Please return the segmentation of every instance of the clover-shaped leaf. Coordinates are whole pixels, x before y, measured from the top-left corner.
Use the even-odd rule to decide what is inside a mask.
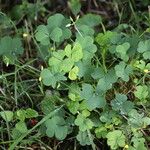
[[[123,43],[122,45],[118,45],[116,48],[116,52],[119,54],[120,58],[126,62],[127,60],[128,62],[129,56],[128,58],[127,52],[130,47],[130,44],[127,42]]]
[[[50,35],[50,38],[55,42],[59,42],[61,37],[63,33],[62,34],[62,29],[58,27],[57,27],[55,28],[54,28]]]
[[[136,91],[134,93],[136,97],[142,101],[143,101],[147,98],[148,94],[148,87],[145,85],[141,86],[143,85],[140,85],[136,87]]]
[[[79,130],[83,132],[87,130],[93,129],[92,128],[94,125],[92,121],[88,118],[82,114],[78,114],[77,118],[75,120],[75,125],[79,126]]]
[[[116,111],[120,111],[121,114],[127,114],[133,109],[134,105],[131,101],[127,101],[127,96],[123,94],[116,94],[116,98],[113,100],[111,102],[112,109]]]
[[[95,44],[94,43],[93,45],[94,41],[90,36],[86,36],[84,37],[80,36],[76,39],[76,43],[77,42],[81,45],[83,52],[83,58],[81,59],[86,60],[90,61],[89,60],[94,56],[94,54],[97,50],[97,48]]]
[[[100,78],[98,82],[96,90],[99,91],[100,91],[104,93],[112,87],[112,84],[116,82],[117,81],[117,77],[114,70],[112,69],[110,70],[106,73],[102,73],[104,72],[99,73],[99,78]],[[101,69],[100,71],[102,71]]]
[[[82,132],[84,131],[79,131],[78,135],[76,137],[78,141],[79,141],[82,146],[89,145],[91,145],[90,138],[89,140],[88,132],[86,131]]]
[[[48,69],[43,69],[40,76],[42,80],[44,85],[48,86],[52,86],[54,88],[55,87],[57,82],[66,80],[66,78],[63,73],[54,73],[52,72]]]
[[[2,111],[1,110],[0,115],[6,122],[8,122],[12,121],[14,114],[12,111]]]
[[[110,146],[112,150],[114,150],[120,147],[124,147],[125,145],[125,136],[121,130],[115,130],[113,131],[108,133],[106,137],[107,137],[107,142],[109,146]]]
[[[8,59],[9,63],[14,63],[14,62],[18,55],[24,54],[23,53],[24,49],[23,49],[21,40],[19,40],[21,39],[16,37],[14,38],[9,37],[11,36],[7,36],[3,37],[0,41],[0,56],[4,56]]]
[[[80,12],[81,6],[80,0],[71,0],[70,2],[69,0],[69,5],[73,14],[76,15]]]
[[[38,26],[36,31],[35,36],[36,40],[40,42],[43,45],[48,45],[50,44],[50,40],[54,41],[55,42],[61,42],[66,39],[70,38],[71,34],[71,31],[65,26],[70,22],[68,18],[67,20],[62,14],[56,14],[54,15],[49,17],[47,21],[47,25],[42,25]]]
[[[67,137],[68,131],[68,127],[65,121],[62,117],[58,116],[56,116],[52,117],[53,118],[47,120],[45,123],[47,130],[46,128],[46,132],[47,136],[51,137],[55,136],[58,140],[62,140],[65,139],[66,135]]]
[[[41,25],[37,27],[37,31],[35,35],[37,41],[41,42],[43,46],[44,45],[49,45],[50,43],[49,36],[49,32],[46,26],[45,25]]]
[[[129,115],[128,124],[132,126],[131,127],[135,128],[136,129],[144,128],[148,126],[149,124],[150,126],[150,118],[149,117],[145,117],[144,114],[145,113],[138,113],[137,110],[133,109],[134,110],[131,110],[129,114],[127,115]]]
[[[106,104],[104,96],[101,92],[95,92],[93,87],[91,86],[93,85],[88,84],[84,84],[82,85],[81,98],[85,100],[86,103],[88,108],[91,110],[95,109],[96,108],[103,108],[105,105]]]
[[[143,54],[144,59],[150,59],[150,50],[149,46],[150,44],[150,40],[145,40],[147,41],[141,41],[139,42],[137,51],[140,53],[144,53]]]
[[[119,64],[115,66],[116,75],[121,78],[123,79],[121,80],[127,81],[125,82],[129,81],[129,75],[132,74],[132,67],[128,65],[127,66],[125,62],[120,62]]]

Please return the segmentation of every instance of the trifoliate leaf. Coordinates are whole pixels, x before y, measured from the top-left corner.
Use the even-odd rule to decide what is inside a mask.
[[[111,101],[112,109],[116,111],[120,111],[121,114],[127,114],[133,109],[134,105],[132,102],[128,101],[127,100],[127,96],[123,94],[116,94],[116,98],[115,99]]]
[[[56,116],[52,117],[53,118],[47,120],[45,123],[47,129],[46,132],[47,136],[51,137],[55,136],[58,140],[62,140],[65,139],[66,135],[67,137],[68,130],[68,126],[67,126],[65,121],[62,117],[58,116]]]
[[[51,67],[53,71],[57,72],[61,72],[62,71],[62,67],[61,67],[63,59],[64,59],[65,55],[64,51],[60,50],[57,52],[53,52],[51,58],[50,56],[49,62],[48,62],[50,67]]]
[[[95,133],[97,138],[106,138],[107,132],[108,134],[107,128],[101,125],[100,127],[99,125],[99,127],[95,129]]]
[[[145,40],[147,41],[141,41],[139,42],[137,51],[140,53],[144,53],[143,54],[144,59],[150,59],[150,50],[149,46],[150,44],[150,40]]]
[[[0,41],[0,56],[2,55],[4,57],[8,59],[9,63],[14,63],[15,59],[16,61],[17,56],[23,54],[24,48],[23,50],[21,39],[19,38],[12,38],[8,36],[3,37]]]
[[[147,98],[148,94],[148,87],[145,85],[141,86],[143,85],[140,85],[136,87],[136,91],[134,93],[136,97],[142,101],[143,101]]]
[[[100,120],[101,122],[109,124],[113,124],[118,125],[120,122],[121,124],[121,122],[118,115],[117,115],[115,111],[111,110],[109,111],[105,111],[101,113]]]
[[[82,85],[81,98],[85,100],[87,105],[88,109],[92,110],[96,108],[103,108],[105,105],[106,104],[104,95],[101,94],[103,93],[98,92],[94,92],[94,88],[89,84],[84,84]]]
[[[12,111],[2,111],[1,110],[0,115],[6,122],[8,122],[12,121],[14,115]]]
[[[144,126],[144,122],[143,117],[144,119],[144,114],[143,113],[141,114],[138,113],[137,110],[134,109],[130,111],[128,115],[129,115],[128,124],[132,126],[131,127],[138,129],[138,128],[142,128]]]
[[[125,64],[125,62],[120,62],[119,64],[115,66],[116,75],[121,78],[123,79],[121,80],[127,81],[125,82],[129,81],[129,75],[132,74],[132,70],[131,66]]]
[[[80,61],[76,63],[76,67],[77,65],[79,67],[79,71],[78,76],[81,77],[79,78],[84,77],[85,81],[87,78],[87,81],[90,77],[91,79],[90,73],[91,75],[94,70],[94,65],[92,65],[90,61]]]
[[[100,91],[104,93],[108,90],[111,89],[113,82],[114,84],[117,80],[117,77],[114,70],[112,69],[108,71],[108,73],[101,72],[101,75],[99,72],[99,78],[100,78],[97,85],[96,90],[97,91],[99,91],[100,93]]]
[[[92,145],[91,144],[87,131],[81,132],[83,131],[79,131],[79,132],[76,138],[77,138],[77,139],[80,143],[82,146],[88,145]]]
[[[42,80],[44,85],[48,86],[52,86],[54,88],[55,87],[57,82],[61,81],[66,80],[66,77],[62,74],[64,73],[53,73],[48,69],[43,69],[40,76],[41,76]]]
[[[79,68],[76,66],[70,70],[69,75],[69,79],[72,80],[76,80],[77,79],[78,71],[79,73]]]
[[[92,127],[95,125],[93,123],[90,119],[85,117],[85,116],[82,115],[84,114],[79,114],[75,120],[75,125],[79,126],[79,130],[82,131],[84,131],[92,129]]]
[[[113,131],[108,133],[106,137],[107,137],[107,142],[109,146],[110,146],[112,150],[118,149],[120,147],[124,147],[125,145],[125,136],[121,130],[115,130]]]
[[[56,14],[54,15],[49,17],[47,21],[47,25],[42,25],[38,26],[36,32],[35,36],[37,41],[38,41],[43,45],[49,45],[50,43],[50,39],[55,42],[61,42],[66,39],[70,38],[71,34],[71,31],[65,26],[70,22],[68,18],[67,20],[62,14]]]
[[[118,45],[116,48],[116,52],[119,54],[120,58],[126,62],[127,60],[128,62],[129,56],[128,58],[127,52],[130,47],[130,44],[127,42],[123,43],[122,45]]]

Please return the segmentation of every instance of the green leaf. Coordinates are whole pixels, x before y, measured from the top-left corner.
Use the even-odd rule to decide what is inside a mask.
[[[145,144],[145,139],[141,136],[143,135],[139,133],[135,133],[131,140],[132,143],[133,141],[133,145],[135,149],[133,150],[147,150],[147,147],[146,149],[144,142]]]
[[[79,38],[80,38],[81,35],[84,37],[88,36],[93,37],[94,33],[94,30],[90,27],[86,25],[77,25],[77,29],[80,31],[76,33],[76,37]]]
[[[120,147],[124,147],[125,145],[125,137],[121,130],[115,130],[113,131],[108,133],[106,137],[107,137],[107,142],[108,144],[111,148],[112,149],[114,150],[119,148]]]
[[[77,79],[78,71],[79,73],[79,68],[76,66],[70,70],[69,75],[69,79],[72,80],[76,80]]]
[[[123,43],[122,45],[118,45],[116,48],[116,52],[119,54],[120,58],[126,62],[127,62],[129,58],[127,54],[128,49],[130,48],[130,44],[127,42]]]
[[[111,110],[107,110],[109,111],[105,111],[101,113],[100,120],[101,122],[106,123],[109,125],[109,124],[113,124],[118,125],[120,123],[121,123],[119,116],[117,115],[115,111]]]
[[[28,130],[26,125],[25,122],[19,121],[21,122],[18,122],[15,126],[16,129],[21,133],[26,133]]]
[[[70,38],[71,34],[71,31],[65,26],[69,23],[70,23],[69,19],[67,19],[61,14],[56,14],[54,15],[49,17],[47,21],[47,25],[42,25],[38,26],[36,32],[35,36],[37,41],[39,42],[43,45],[49,45],[50,43],[50,39],[54,41],[55,42],[61,42],[66,39]]]
[[[6,57],[7,58],[9,62],[6,63],[10,64],[8,63],[14,63],[14,62],[18,56],[18,55],[22,55],[24,50],[22,46],[22,44],[21,39],[16,37],[14,38],[8,37],[10,36],[7,36],[3,37],[0,41],[0,56]]]
[[[64,49],[65,53],[65,54],[67,57],[71,57],[72,52],[71,47],[71,45],[69,44],[65,47],[65,51]]]
[[[85,100],[87,105],[90,110],[92,110],[96,108],[103,108],[105,105],[106,104],[104,96],[100,93],[98,92],[94,92],[94,88],[89,84],[83,84],[82,86],[82,90],[80,94],[81,94],[81,98]]]
[[[49,17],[47,21],[48,25],[49,30],[50,29],[54,29],[56,27],[61,27],[62,24],[65,18],[62,14],[56,13],[58,14],[55,14]]]
[[[74,64],[74,62],[71,58],[67,58],[63,60],[61,65],[63,65],[61,67],[64,72],[68,72],[71,71],[72,68]]]
[[[97,85],[96,90],[100,92],[104,93],[108,90],[111,89],[113,82],[114,84],[117,80],[117,77],[114,70],[113,69],[109,70],[105,75],[102,71],[101,74],[99,72],[99,77],[96,78],[100,78]]]
[[[68,132],[68,128],[65,121],[62,117],[58,116],[56,116],[52,117],[53,118],[47,120],[45,123],[47,129],[46,132],[47,136],[51,137],[55,136],[58,140],[62,140],[66,138],[64,137],[66,137]]]
[[[150,50],[149,46],[150,44],[150,40],[144,40],[146,41],[141,41],[139,42],[137,50],[139,53],[143,53],[144,60],[145,59],[150,59]]]
[[[128,101],[127,100],[127,96],[123,94],[116,94],[116,98],[115,99],[111,101],[112,109],[116,111],[120,111],[121,114],[127,114],[133,109],[134,105],[132,102]]]
[[[26,118],[33,118],[38,117],[38,112],[30,108],[29,108],[27,109],[26,110]]]
[[[55,42],[60,42],[60,39],[62,35],[62,29],[58,27],[57,27],[54,29],[53,30],[50,35],[50,38]]]
[[[26,111],[22,109],[21,109],[17,111],[16,112],[16,116],[17,114],[16,118],[23,122],[24,122],[24,121],[26,117]]]
[[[85,37],[80,36],[76,39],[76,43],[77,42],[81,45],[83,52],[83,58],[82,59],[87,61],[88,60],[89,61],[92,57],[93,59],[94,54],[97,50],[97,48],[95,44],[93,44],[94,42],[93,38],[89,36],[85,36]]]
[[[82,114],[78,114],[77,118],[75,120],[75,125],[79,126],[79,130],[83,132],[84,131],[92,129],[92,128],[94,125],[92,121],[88,118],[87,118]]]
[[[64,51],[60,50],[57,52],[53,52],[51,58],[50,56],[49,62],[48,62],[50,67],[51,67],[54,72],[61,72],[62,71],[62,67],[61,67],[63,59],[64,59],[65,55]]]
[[[89,145],[93,144],[91,143],[87,132],[88,131],[81,132],[83,131],[79,131],[79,132],[76,138],[77,138],[77,139],[80,143],[82,146]]]
[[[6,122],[9,122],[13,120],[13,117],[14,115],[12,111],[2,111],[1,110],[0,115]]]
[[[141,86],[143,85],[140,85],[136,87],[136,91],[134,93],[136,97],[142,101],[143,101],[147,98],[149,93],[148,92],[148,87],[145,85]]]
[[[88,61],[80,61],[76,63],[76,67],[77,65],[79,67],[79,71],[78,76],[81,77],[79,78],[84,77],[85,81],[87,78],[87,80],[92,77],[90,76],[94,70],[94,68],[95,66],[91,64],[91,62],[87,60]]]
[[[79,106],[79,102],[77,101],[69,101],[67,104],[67,106],[69,110],[72,114],[76,114],[78,112]]]
[[[78,62],[81,58],[82,60],[83,55],[82,48],[80,44],[76,42],[72,50],[72,58],[74,62]]]
[[[132,74],[132,70],[131,66],[125,64],[125,62],[120,62],[119,64],[115,66],[116,75],[121,78],[122,78],[122,80],[127,82],[128,80],[129,82],[129,75]]]
[[[46,26],[44,25],[40,25],[39,27],[38,25],[36,32],[35,37],[38,42],[41,42],[42,45],[49,45],[50,44],[49,37],[49,32]]]
[[[142,127],[143,124],[142,119],[144,115],[143,114],[139,114],[136,110],[133,110],[129,113],[129,117],[128,122],[131,126],[132,124],[132,127],[137,128]]]
[[[50,32],[54,32],[52,31],[57,27],[59,27],[62,31],[62,33],[60,41],[64,41],[62,40],[70,38],[71,34],[71,31],[65,26],[70,23],[70,20],[65,18],[62,14],[56,13],[58,14],[54,14],[54,15],[49,17],[47,21],[47,28],[48,28]],[[57,36],[59,36],[58,34]]]
[[[62,74],[64,73],[54,73],[56,74],[52,73],[49,69],[43,69],[40,75],[40,76],[42,79],[44,85],[48,86],[52,86],[54,88],[55,87],[57,82],[66,80],[66,77]]]
[[[101,125],[100,127],[99,125],[99,127],[95,129],[95,133],[97,138],[106,138],[107,132],[108,134],[107,128]]]
[[[77,24],[78,25],[86,25],[90,27],[93,27],[99,25],[101,22],[102,21],[100,16],[99,15],[91,14],[90,13],[88,14],[83,16],[82,18],[78,19]]]
[[[103,78],[105,76],[105,72],[104,72],[103,68],[97,67],[99,68],[95,68],[92,74],[91,73],[92,78],[96,80],[99,79]]]
[[[76,15],[80,12],[81,7],[80,0],[70,0],[69,3],[69,5],[73,14]]]

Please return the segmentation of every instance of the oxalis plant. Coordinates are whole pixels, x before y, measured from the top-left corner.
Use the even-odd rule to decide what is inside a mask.
[[[150,46],[150,40],[144,39],[134,35],[130,36],[122,33],[118,33],[114,31],[106,31],[102,33],[94,34],[94,27],[101,23],[101,18],[95,15],[89,14],[83,17],[71,22],[62,15],[60,14],[56,14],[48,18],[47,25],[41,25],[37,28],[35,36],[38,42],[42,45],[54,48],[49,51],[48,66],[42,70],[40,76],[40,80],[47,88],[51,93],[48,98],[42,101],[41,107],[45,115],[63,105],[63,108],[44,123],[45,128],[45,132],[48,137],[55,137],[59,140],[64,140],[70,133],[74,134],[81,145],[91,145],[94,150],[96,149],[96,141],[103,139],[107,139],[107,144],[113,149],[145,150],[148,149],[147,141],[146,137],[150,120],[148,111],[150,95],[150,86],[149,82],[150,76]],[[64,43],[62,47],[62,42]]]
[[[25,110],[19,110],[14,113],[10,111],[1,111],[0,115],[7,123],[11,122],[14,116],[19,120],[12,131],[13,139],[16,141],[11,145],[10,149],[12,149],[26,136],[32,132],[35,128],[39,127],[39,135],[44,136],[53,137],[59,140],[63,140],[74,136],[81,146],[91,145],[92,149],[96,150],[98,141],[107,140],[107,145],[113,150],[117,149],[140,150],[148,150],[148,140],[147,136],[149,132],[148,126],[150,125],[149,102],[150,98],[150,40],[137,35],[128,35],[117,29],[117,28],[112,31],[105,31],[96,34],[94,29],[101,24],[103,26],[100,16],[92,14],[88,14],[75,20],[65,17],[61,14],[56,14],[49,17],[46,24],[38,26],[35,32],[35,38],[39,47],[40,52],[38,53],[48,62],[46,67],[42,68],[39,79],[42,85],[40,90],[45,92],[45,97],[41,103],[41,108],[44,115],[45,115],[41,121],[31,129],[29,130],[25,122],[26,118],[38,117],[38,113],[30,108]],[[17,41],[18,45],[16,48],[15,56],[13,56],[11,51],[6,54],[6,51],[1,51],[0,55],[7,59],[6,64],[13,62],[17,55],[22,54],[21,41],[17,39],[8,37],[4,37],[0,42],[1,42],[0,50],[5,46],[3,41],[9,40],[11,44],[6,47],[15,46],[13,42]]]

